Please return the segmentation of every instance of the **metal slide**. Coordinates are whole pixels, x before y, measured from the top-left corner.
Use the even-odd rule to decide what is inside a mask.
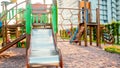
[[[70,41],[70,43],[74,42],[78,42],[79,39],[82,35],[84,31],[84,26],[81,26],[79,30],[79,28],[76,28],[76,30],[73,36]]]
[[[26,38],[26,34],[23,35],[13,41],[9,43],[1,49],[0,48],[0,53],[1,53],[8,49],[17,43],[25,38]]]
[[[70,43],[72,43],[76,38],[76,36],[78,32],[78,27],[77,27],[75,32],[71,39],[70,38]]]
[[[30,43],[30,47],[28,51],[28,62],[31,68],[32,67],[33,67],[37,65],[39,68],[39,64],[40,66],[43,65],[44,66],[45,65],[49,66],[50,65],[58,66],[59,64],[59,54],[57,50],[56,51],[56,47],[53,36],[52,29],[32,29],[31,38]]]

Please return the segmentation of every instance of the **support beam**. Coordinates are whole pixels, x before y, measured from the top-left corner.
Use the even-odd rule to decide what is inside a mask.
[[[99,10],[98,7],[96,11],[97,15],[96,13],[97,17],[97,25],[98,23],[97,30],[97,34],[96,32],[97,38],[97,46],[101,47],[100,42],[101,38],[100,40],[100,27],[99,14]]]
[[[80,20],[81,16],[80,18],[81,14],[80,5],[80,1],[77,3],[79,4],[78,7],[79,7],[78,14],[78,22],[80,25],[81,21]],[[79,40],[79,44],[81,47],[81,37]],[[80,28],[79,26],[78,30]]]
[[[5,46],[7,43],[7,38],[8,40],[7,31],[7,26],[6,28],[7,24],[7,20],[6,18],[5,21]],[[5,12],[7,12],[7,5],[5,3]],[[6,17],[7,18],[7,14]],[[4,43],[4,42],[3,41],[3,43]]]
[[[87,28],[86,15],[86,0],[84,0],[85,4],[83,5],[85,6],[84,11],[84,25],[85,29],[84,34],[84,38],[85,46],[87,46]]]
[[[89,34],[90,38],[90,45],[92,45],[92,27],[90,25],[90,36]]]
[[[98,23],[97,30],[97,46],[101,47],[100,40],[101,40],[100,37],[100,1],[98,0],[98,7],[96,11],[97,15],[97,25]]]

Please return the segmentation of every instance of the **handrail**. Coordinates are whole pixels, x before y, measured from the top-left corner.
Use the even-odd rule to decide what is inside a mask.
[[[11,47],[18,42],[24,39],[25,37],[26,39],[26,34],[23,35],[13,41],[9,43],[1,49],[0,50],[0,54]]]
[[[12,17],[7,23],[8,24],[16,15],[25,11],[26,10],[23,10],[21,11]]]
[[[24,2],[21,2],[18,4],[12,7],[11,9],[7,10],[8,11],[4,13],[0,19],[1,20],[6,16],[8,12],[11,12],[9,11],[16,7],[26,2],[27,1],[22,1]]]

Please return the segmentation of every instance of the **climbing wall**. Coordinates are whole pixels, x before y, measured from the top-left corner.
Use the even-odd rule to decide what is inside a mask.
[[[62,40],[66,39],[65,38],[69,38],[67,33],[67,32],[68,32],[72,32],[73,35],[74,29],[75,28],[76,28],[78,24],[78,19],[79,9],[78,11],[79,5],[79,1],[77,0],[70,0],[72,1],[66,0],[58,0],[58,28],[59,32],[58,30],[58,36],[63,38]],[[66,29],[67,31],[66,33]]]

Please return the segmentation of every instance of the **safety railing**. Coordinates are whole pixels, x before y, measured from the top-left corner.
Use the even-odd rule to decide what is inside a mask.
[[[0,21],[2,21],[2,31],[3,41],[3,45],[6,45],[8,42],[8,38],[9,40],[8,34],[11,32],[8,30],[9,24],[13,24],[14,23],[13,27],[14,25],[18,25],[21,21],[22,23],[24,19],[24,10],[26,9],[18,8],[24,4],[26,4],[26,1],[23,1],[21,2],[17,4],[17,3],[12,7],[8,10],[7,9],[7,5],[6,8],[4,11],[3,9],[2,16],[0,17]],[[17,28],[16,31],[16,37],[18,37],[18,32],[17,34],[18,30]]]

